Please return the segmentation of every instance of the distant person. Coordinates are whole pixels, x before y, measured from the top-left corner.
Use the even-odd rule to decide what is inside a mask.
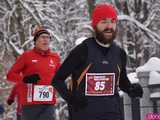
[[[3,120],[3,115],[5,111],[4,107],[1,103],[0,105],[0,120],[2,118]]]
[[[20,97],[20,102],[22,105],[22,120],[55,120],[53,114],[54,116],[54,106],[56,102],[55,91],[55,90],[51,84],[52,80],[52,78],[58,69],[60,65],[60,58],[58,54],[50,50],[49,45],[51,36],[48,30],[42,26],[38,26],[33,33],[34,39],[33,38],[35,47],[33,49],[26,51],[21,55],[19,57],[9,71],[7,75],[7,79],[11,81],[19,83],[20,82],[23,84],[21,88]]]
[[[17,120],[21,120],[22,110],[22,106],[20,102],[20,92],[22,92],[20,86],[21,88],[21,84],[16,84],[12,89],[9,96],[7,100],[7,104],[10,105],[12,105],[15,101],[17,104],[17,111],[16,116],[17,114]]]
[[[116,9],[110,4],[98,4],[93,11],[92,16],[92,26],[95,31],[95,36],[91,38],[86,39],[79,45],[72,50],[56,74],[53,79],[52,84],[57,90],[60,94],[67,102],[70,106],[69,109],[70,113],[69,114],[70,120],[123,120],[122,113],[120,103],[120,97],[118,93],[119,88],[125,92],[131,97],[135,98],[138,97],[142,97],[143,93],[142,87],[138,84],[131,84],[127,76],[126,69],[126,59],[127,57],[125,51],[117,45],[115,44],[114,40],[116,36],[117,28],[117,21],[118,23],[117,13]],[[65,81],[68,76],[72,76],[72,89],[68,90]]]

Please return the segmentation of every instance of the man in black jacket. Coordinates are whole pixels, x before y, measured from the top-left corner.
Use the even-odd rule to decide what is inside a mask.
[[[71,120],[122,120],[122,116],[120,106],[120,98],[118,92],[119,88],[125,92],[131,97],[142,97],[143,92],[142,87],[138,84],[131,84],[127,77],[126,70],[126,55],[125,51],[116,45],[113,41],[116,37],[117,25],[117,13],[115,9],[112,5],[108,4],[101,4],[97,5],[93,11],[92,18],[92,26],[95,31],[95,37],[87,39],[81,44],[71,51],[71,52],[62,65],[53,79],[52,83],[53,85],[64,99],[66,100],[69,106],[70,116],[69,116]],[[68,76],[72,76],[72,84],[71,91],[67,89],[65,81]]]

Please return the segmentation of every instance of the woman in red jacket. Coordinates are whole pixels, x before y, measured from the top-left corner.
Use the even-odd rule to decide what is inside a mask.
[[[21,120],[22,109],[22,105],[20,103],[20,98],[19,94],[20,92],[20,88],[21,84],[16,84],[12,89],[9,96],[7,100],[7,104],[10,105],[14,102],[15,102],[15,98],[16,99],[17,107],[17,114],[16,112],[17,116],[17,120]]]
[[[22,105],[22,120],[54,120],[53,114],[54,112],[54,104],[56,103],[55,90],[51,85],[52,78],[58,69],[60,65],[60,58],[56,53],[52,52],[49,48],[50,37],[50,33],[44,27],[40,26],[35,29],[34,36],[35,47],[32,49],[25,52],[17,59],[15,63],[11,68],[7,75],[7,79],[11,81],[19,83],[19,82],[22,83],[20,94],[20,102]]]

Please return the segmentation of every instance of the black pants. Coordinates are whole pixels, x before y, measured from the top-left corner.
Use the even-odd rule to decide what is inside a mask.
[[[22,118],[22,116],[18,114],[17,115],[17,120],[22,120],[21,116]]]
[[[69,120],[123,120],[122,113],[120,107],[120,100],[119,96],[111,96],[109,97],[91,97],[88,99],[86,107],[81,108],[81,106],[78,106],[68,105],[69,115]]]
[[[54,113],[55,109],[53,105],[43,104],[39,104],[35,105],[27,105],[22,107],[22,120],[55,120],[54,117]]]

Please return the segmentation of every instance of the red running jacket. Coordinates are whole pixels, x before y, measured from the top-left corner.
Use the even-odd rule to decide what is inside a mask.
[[[23,84],[20,87],[20,102],[22,105],[41,104],[55,104],[56,102],[55,93],[55,89],[51,90],[53,91],[53,95],[52,100],[48,101],[37,101],[33,100],[33,93],[36,85],[47,85],[51,85],[52,79],[60,66],[60,56],[59,58],[58,54],[54,53],[49,50],[45,52],[38,51],[35,47],[34,49],[26,51],[17,59],[15,63],[11,68],[7,75],[7,79],[10,81],[16,82],[19,83],[19,82]],[[35,86],[35,84],[29,84],[23,83],[23,80],[24,76],[27,76],[32,74],[38,74],[40,77],[41,78]],[[28,98],[30,98],[31,96],[31,100],[29,102]]]
[[[12,89],[10,95],[9,94],[8,100],[13,100],[14,102],[16,98],[17,106],[17,114],[21,115],[22,113],[22,105],[20,103],[20,95],[19,94],[21,90],[20,89],[21,84],[16,84]]]

